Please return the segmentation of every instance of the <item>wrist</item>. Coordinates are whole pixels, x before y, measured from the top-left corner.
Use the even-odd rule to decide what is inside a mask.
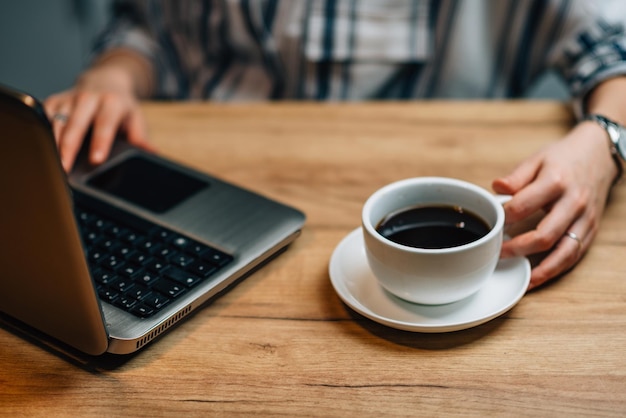
[[[111,50],[106,52],[97,59],[86,73],[86,75],[93,75],[103,83],[107,83],[107,87],[113,88],[119,92],[128,93],[139,98],[149,97],[153,89],[153,73],[151,64],[145,57],[131,50],[119,48]]]
[[[594,88],[585,99],[584,115],[593,114],[598,114],[608,118],[622,125],[626,125],[626,76],[618,76],[606,80]]]
[[[613,184],[617,183],[622,177],[624,173],[624,165],[626,161],[626,130],[622,125],[607,117],[598,113],[590,113],[585,116],[583,121],[588,121],[594,123],[602,129],[607,139],[607,145],[612,159],[617,170],[614,179]]]
[[[121,69],[111,66],[99,66],[90,68],[81,74],[76,82],[76,87],[83,90],[102,91],[113,92],[125,95],[135,96],[135,88],[131,75]]]

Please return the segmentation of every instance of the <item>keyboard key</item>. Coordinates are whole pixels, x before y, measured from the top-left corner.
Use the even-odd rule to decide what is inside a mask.
[[[135,251],[134,247],[125,243],[126,244],[121,244],[112,249],[113,254],[117,255],[128,260],[129,258]]]
[[[117,299],[118,295],[119,297],[119,292],[113,290],[108,288],[103,288],[98,291],[99,298],[103,300],[110,303]]]
[[[92,274],[92,275],[95,281],[100,284],[105,285],[110,285],[119,279],[115,273],[99,269]]]
[[[125,292],[126,295],[140,301],[145,298],[150,294],[151,290],[146,286],[141,285],[136,283],[133,287]]]
[[[172,232],[160,227],[157,227],[152,230],[151,231],[149,235],[157,238],[162,242],[166,242],[166,243],[171,241],[174,234]]]
[[[90,262],[97,262],[110,256],[108,253],[100,250],[94,250],[96,251],[89,252],[88,258]]]
[[[151,250],[151,254],[161,258],[166,259],[175,255],[179,253],[171,247],[161,246],[157,247],[159,248],[154,248]]]
[[[148,317],[155,313],[155,309],[141,303],[139,303],[132,307],[133,308],[129,311],[135,315],[143,318]]]
[[[201,279],[200,277],[174,267],[171,267],[166,271],[165,276],[170,278],[177,282],[186,286],[186,287],[190,287],[198,283]]]
[[[134,285],[134,283],[126,278],[120,278],[119,280],[114,283],[113,282],[112,289],[113,289],[123,293],[129,291]]]
[[[121,268],[124,264],[124,260],[116,256],[112,255],[111,256],[101,259],[99,263],[100,265],[105,267],[111,270],[116,271]]]
[[[102,232],[109,227],[110,223],[106,221],[101,218],[97,218],[92,224],[91,227]]]
[[[151,286],[159,280],[161,276],[160,276],[156,273],[145,271],[136,278],[139,283],[143,283],[147,286]]]
[[[152,260],[146,263],[145,265],[146,267],[154,272],[160,272],[166,269],[168,266],[165,262],[160,260],[152,259]]]
[[[149,255],[139,251],[135,251],[127,255],[125,258],[127,261],[138,265],[145,265],[151,261],[153,260],[153,258],[149,256]]]
[[[126,277],[126,278],[133,279],[140,274],[144,272],[144,269],[140,267],[127,263],[118,271],[120,275],[122,275]]]
[[[135,244],[135,245],[138,249],[143,250],[147,252],[151,252],[152,248],[158,245],[158,241],[153,240],[148,238],[143,238],[138,240]]]
[[[207,261],[219,267],[222,267],[231,262],[233,258],[229,255],[215,249],[210,249],[204,253],[203,252],[202,258]]]
[[[86,226],[90,224],[95,221],[95,215],[83,210],[79,210],[78,209],[76,218],[77,217],[78,221],[81,225]]]
[[[179,235],[173,235],[171,240],[171,244],[175,247],[182,250],[183,249],[188,245],[190,241],[189,239]]]
[[[107,227],[104,229],[104,233],[110,236],[111,236],[115,237],[119,239],[122,235],[123,234],[128,232],[129,231],[125,228],[120,226],[112,223],[109,223]]]
[[[195,259],[189,255],[178,253],[180,254],[175,254],[175,255],[168,258],[169,261],[178,266],[183,267],[189,265],[195,261]]]
[[[173,298],[177,297],[182,294],[185,289],[186,288],[182,285],[166,279],[162,279],[155,284],[154,288],[161,293],[168,297]]]
[[[101,248],[107,251],[115,253],[115,252],[120,245],[117,241],[118,240],[108,238],[100,241],[99,241],[97,245]]]
[[[127,296],[121,296],[114,301],[114,305],[119,307],[125,310],[128,310],[137,304],[137,300]]]
[[[153,291],[143,300],[143,303],[157,310],[163,307],[169,302],[168,298],[161,294]]]
[[[126,230],[126,232],[120,235],[120,238],[124,241],[128,242],[129,243],[139,242],[143,237],[139,234],[135,232]]]
[[[196,261],[187,267],[189,271],[194,273],[201,277],[205,278],[215,273],[218,269],[217,267],[211,264],[200,261]]]
[[[201,256],[210,249],[209,247],[200,243],[193,241],[195,242],[190,242],[190,244],[186,247],[186,251],[196,256]]]
[[[83,242],[87,245],[93,245],[97,244],[98,241],[103,239],[99,234],[93,231],[89,231],[89,232],[83,234],[82,239],[83,237]]]

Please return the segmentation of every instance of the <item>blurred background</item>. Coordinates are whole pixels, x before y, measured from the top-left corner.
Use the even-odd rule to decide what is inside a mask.
[[[25,91],[42,99],[53,93],[70,87],[78,74],[88,61],[91,44],[95,36],[105,25],[108,17],[110,0],[23,0],[15,1],[5,0],[0,3],[0,82]]]
[[[88,62],[90,49],[94,38],[107,22],[111,0],[5,0],[0,3],[0,83],[20,89],[42,99],[53,93],[70,87],[78,74]],[[567,92],[558,78],[550,73],[536,84],[529,94],[529,98],[548,99],[567,99]]]

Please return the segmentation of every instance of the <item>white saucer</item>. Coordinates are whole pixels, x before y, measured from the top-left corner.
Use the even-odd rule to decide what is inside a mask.
[[[396,297],[384,290],[378,283],[367,263],[361,228],[357,228],[342,240],[333,252],[329,267],[330,278],[333,286],[342,300],[355,311],[372,320],[390,327],[408,331],[431,333],[437,333],[455,331],[477,326],[497,317],[511,309],[525,295],[530,279],[530,263],[526,258],[520,257],[500,261],[493,275],[478,292],[467,298],[454,303],[443,305],[422,305],[410,303]]]

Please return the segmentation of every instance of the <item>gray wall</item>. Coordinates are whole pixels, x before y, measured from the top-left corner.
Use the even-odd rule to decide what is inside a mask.
[[[21,89],[42,99],[55,92],[68,88],[86,63],[91,43],[95,35],[104,25],[108,16],[108,0],[0,0],[0,83]]]
[[[110,0],[0,0],[0,83],[9,85],[25,91],[42,99],[53,93],[70,87],[78,74],[88,61],[90,46],[96,33],[101,30],[107,19]],[[553,76],[549,76],[541,80],[529,95],[534,98],[566,98],[567,93],[560,81]]]

